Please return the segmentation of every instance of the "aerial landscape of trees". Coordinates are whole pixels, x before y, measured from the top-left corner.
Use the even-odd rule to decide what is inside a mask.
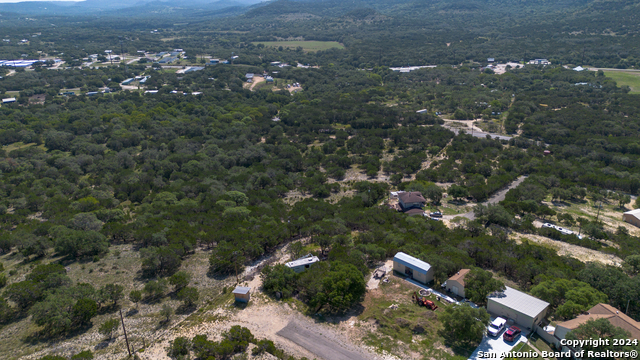
[[[615,227],[599,218],[603,203],[621,215],[640,193],[640,105],[637,94],[599,71],[573,71],[573,65],[619,68],[637,68],[640,57],[634,38],[638,26],[622,0],[602,10],[598,1],[565,3],[557,7],[541,2],[520,5],[496,0],[486,4],[408,3],[404,8],[390,1],[363,1],[362,7],[340,2],[301,2],[280,0],[223,15],[213,10],[208,16],[175,10],[175,19],[153,15],[122,17],[111,15],[44,15],[27,23],[21,16],[8,13],[0,24],[10,42],[0,45],[0,58],[60,58],[65,65],[54,69],[51,61],[26,70],[2,68],[0,97],[17,99],[0,106],[0,331],[27,321],[35,337],[56,341],[95,330],[106,343],[118,336],[119,309],[129,317],[153,307],[159,330],[169,328],[179,316],[201,316],[198,309],[218,306],[211,294],[230,296],[228,285],[245,281],[247,268],[261,281],[261,290],[269,299],[295,302],[306,315],[337,316],[359,308],[367,295],[366,280],[374,269],[401,250],[432,264],[437,286],[461,269],[469,268],[467,297],[480,305],[507,283],[550,303],[553,319],[569,320],[600,303],[609,303],[640,320],[640,255],[637,236],[623,225]],[[203,335],[172,340],[167,351],[173,358],[229,358],[248,350],[289,360],[288,355],[268,339],[256,339],[248,328],[232,327],[214,341]],[[435,331],[453,347],[478,343],[490,318],[485,310],[450,305],[437,313],[444,327]],[[106,47],[128,54],[184,49],[183,64],[201,64],[211,58],[233,59],[233,63],[210,65],[190,73],[135,59],[81,66],[89,54],[103,54]],[[409,216],[385,206],[391,190],[421,191],[431,209],[449,208],[448,223]],[[621,259],[619,264],[586,263],[553,248],[525,239],[522,235],[549,239]],[[298,273],[271,258],[286,251],[292,260],[311,252],[322,260],[310,271]],[[335,41],[341,46],[314,51],[299,47],[265,46],[266,41]],[[489,57],[524,65],[501,74],[485,70]],[[274,84],[249,87],[246,73],[274,75]],[[581,338],[600,331],[623,335],[599,322],[574,333]],[[453,120],[470,120],[492,134],[480,137],[459,130],[469,126]],[[539,225],[548,221],[580,229],[570,236]],[[409,72],[392,71],[391,66],[434,65]],[[123,80],[148,76],[144,84],[122,88]],[[550,66],[524,64],[532,58],[549,58]],[[561,209],[586,205],[597,215]],[[94,282],[96,273],[109,273],[109,281]],[[280,84],[301,83],[295,92]],[[14,40],[28,35],[30,42],[20,45]],[[484,203],[502,189],[503,198]],[[108,87],[110,92],[87,95]]]

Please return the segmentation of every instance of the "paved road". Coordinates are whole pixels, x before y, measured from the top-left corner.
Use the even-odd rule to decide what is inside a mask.
[[[508,191],[516,187],[522,183],[528,176],[521,176],[514,180],[511,184],[505,188],[497,192],[486,201],[481,204],[485,205],[492,204],[496,204],[504,200]],[[466,217],[470,220],[475,220],[475,215],[473,211],[463,214],[451,215],[444,215],[443,218],[449,220],[450,220],[458,216]]]
[[[276,333],[281,336],[304,348],[317,356],[321,359],[328,360],[372,360],[371,354],[363,354],[336,342],[326,337],[320,333],[306,328],[294,321],[290,321],[288,325]]]
[[[602,70],[605,71],[611,71],[630,72],[640,72],[640,70],[638,69],[624,69],[606,68],[602,68],[588,67],[587,70],[594,71]]]

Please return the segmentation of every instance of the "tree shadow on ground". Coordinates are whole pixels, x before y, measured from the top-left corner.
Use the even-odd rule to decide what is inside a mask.
[[[175,313],[178,315],[187,315],[193,313],[197,308],[198,307],[194,304],[189,305],[183,304],[176,309]]]
[[[346,321],[355,316],[356,317],[360,315],[364,312],[365,308],[360,302],[349,309],[345,311],[332,313],[327,313],[323,312],[316,314],[309,314],[316,322],[321,323],[327,323],[338,324],[342,322]]]
[[[24,337],[23,340],[26,343],[33,345],[48,343],[50,345],[58,343],[62,341],[69,340],[73,338],[86,332],[92,328],[92,324],[90,323],[79,327],[67,332],[55,333],[50,333],[43,329],[38,330]]]
[[[114,337],[110,338],[112,339],[108,339],[104,340],[96,345],[95,344],[94,350],[100,350],[104,349],[116,341],[116,338]]]
[[[220,280],[218,281],[224,280],[230,277],[232,275],[230,274],[219,273],[215,271],[215,270],[210,267],[207,272],[206,275],[207,277],[216,280]]]

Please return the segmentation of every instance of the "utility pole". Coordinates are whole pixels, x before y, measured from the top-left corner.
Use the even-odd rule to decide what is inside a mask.
[[[131,356],[131,352],[127,335],[126,330],[123,319],[122,310],[121,308],[119,312],[120,314],[121,320],[124,334],[128,352],[130,358]]]
[[[626,309],[625,314],[626,316],[628,313],[628,309],[630,301],[630,300],[629,298]]]
[[[600,209],[602,204],[602,202],[600,199],[600,205],[598,206],[598,210],[597,214],[596,223],[598,222]]]

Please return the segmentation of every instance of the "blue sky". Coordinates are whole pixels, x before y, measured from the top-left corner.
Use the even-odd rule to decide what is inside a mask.
[[[26,0],[0,0],[0,3],[13,3],[22,2]],[[56,1],[82,1],[80,0],[53,0]],[[50,0],[27,0],[30,1],[52,1]]]

